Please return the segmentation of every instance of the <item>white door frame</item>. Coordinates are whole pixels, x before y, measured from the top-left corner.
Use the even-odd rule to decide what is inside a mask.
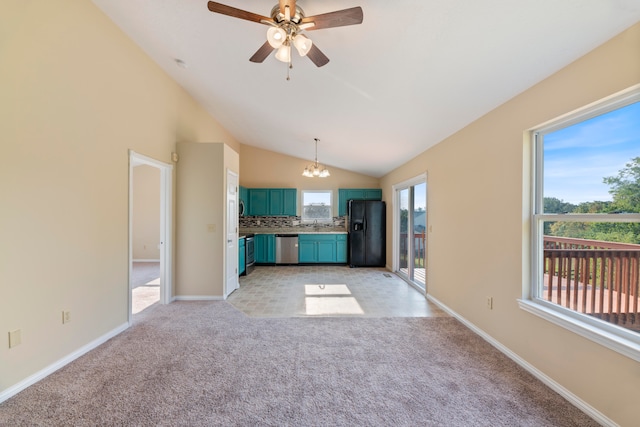
[[[129,149],[129,216],[128,274],[129,279],[128,304],[128,323],[132,324],[132,273],[133,251],[133,167],[140,165],[147,165],[160,169],[160,304],[169,304],[172,300],[172,268],[173,252],[172,229],[172,187],[173,165],[162,162],[138,153]]]
[[[239,184],[239,179],[238,174],[230,169],[227,168],[225,182],[226,186],[225,197],[225,247],[224,276],[224,300],[234,291],[239,288],[238,275],[238,224],[239,220],[238,215],[238,204],[239,196],[238,192]],[[235,206],[231,211],[233,216],[230,219],[229,215],[231,201]],[[235,193],[235,199],[229,198],[230,190]],[[235,185],[231,186],[230,183],[233,178]],[[230,254],[230,247],[232,251]]]
[[[418,176],[414,177],[392,186],[392,213],[393,217],[392,248],[393,253],[392,260],[392,271],[397,272],[399,269],[399,243],[398,243],[400,232],[400,217],[398,214],[398,191],[413,186],[424,183],[427,183],[427,172],[426,172]],[[427,211],[427,222],[429,217],[428,214],[429,204],[427,199],[426,213]],[[427,281],[425,276],[425,290],[426,292]],[[427,233],[427,241],[428,239],[428,231]],[[427,231],[428,229],[428,222],[427,224]],[[427,261],[425,258],[425,264]]]

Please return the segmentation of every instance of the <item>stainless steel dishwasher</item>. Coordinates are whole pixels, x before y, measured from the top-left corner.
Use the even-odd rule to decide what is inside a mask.
[[[276,264],[298,264],[298,234],[276,234]]]

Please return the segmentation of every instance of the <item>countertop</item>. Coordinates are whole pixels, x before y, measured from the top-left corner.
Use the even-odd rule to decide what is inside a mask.
[[[317,234],[347,234],[347,230],[345,228],[325,227],[320,227],[316,229],[307,227],[277,227],[275,228],[257,227],[255,228],[240,228],[239,233],[240,235],[245,234]]]

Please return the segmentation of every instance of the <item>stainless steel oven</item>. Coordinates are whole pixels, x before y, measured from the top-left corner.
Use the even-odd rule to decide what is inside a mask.
[[[247,234],[245,238],[245,263],[246,261],[245,273],[246,275],[250,274],[253,270],[255,266],[254,242],[254,234]]]

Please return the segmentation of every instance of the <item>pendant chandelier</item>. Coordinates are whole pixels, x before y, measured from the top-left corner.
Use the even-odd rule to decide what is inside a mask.
[[[314,138],[315,144],[315,161],[311,164],[306,167],[303,172],[302,175],[306,177],[318,177],[322,178],[330,176],[329,170],[319,164],[317,158],[317,144],[319,140],[318,138]]]

